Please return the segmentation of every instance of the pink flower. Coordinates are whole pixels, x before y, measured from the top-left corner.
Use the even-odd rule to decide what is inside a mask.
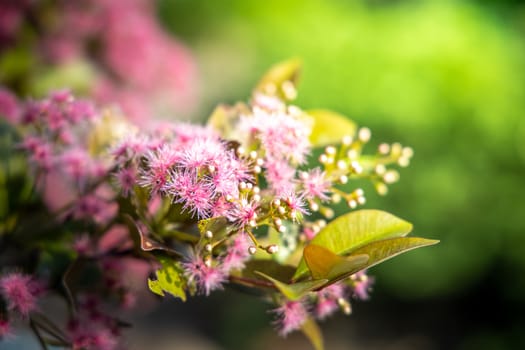
[[[194,256],[190,262],[183,263],[183,267],[189,283],[195,283],[199,292],[208,296],[211,291],[222,289],[222,284],[226,281],[226,277],[224,273],[221,269],[211,266],[207,266],[200,257]]]
[[[11,334],[11,327],[9,322],[6,318],[5,320],[1,314],[0,317],[0,341],[2,341],[2,339],[9,337]]]
[[[227,254],[223,257],[221,266],[225,273],[227,273],[231,270],[240,269],[244,268],[245,262],[249,259],[250,255],[248,250],[251,245],[251,242],[245,233],[242,232],[236,235],[232,245],[228,247]]]
[[[276,323],[278,327],[279,334],[284,337],[293,331],[300,329],[303,324],[308,318],[308,313],[306,308],[304,304],[300,301],[287,301],[276,309],[272,310],[275,314],[276,312],[278,318]]]
[[[43,287],[30,276],[18,273],[14,273],[3,276],[0,280],[0,292],[8,303],[8,309],[17,312],[24,317],[28,317],[29,313],[37,309],[37,298],[43,291]]]
[[[357,299],[364,300],[368,300],[370,296],[369,297],[369,293],[372,288],[374,282],[374,278],[368,276],[365,270],[363,270],[351,276],[351,280],[353,281],[353,294]]]
[[[322,320],[336,312],[339,308],[338,300],[345,297],[346,293],[346,287],[341,283],[337,283],[329,286],[323,289],[317,293],[317,302],[315,306],[315,315],[317,318]]]
[[[306,204],[302,195],[299,195],[293,191],[289,191],[288,193],[283,193],[280,198],[283,203],[288,207],[288,214],[291,219],[295,221],[300,221],[303,215],[308,215],[309,213],[306,208]]]
[[[265,175],[270,187],[276,195],[280,196],[283,193],[292,191],[295,187],[294,180],[296,169],[290,165],[285,161],[281,160],[267,159],[265,162],[265,169],[266,167]]]
[[[170,176],[170,172],[180,158],[180,154],[170,145],[165,145],[156,150],[148,152],[145,156],[148,169],[143,171],[139,182],[141,186],[150,187],[153,193],[157,193],[162,190],[163,190],[168,181]]]
[[[254,108],[251,115],[241,117],[238,128],[240,133],[246,135],[248,139],[252,138],[259,140],[263,147],[267,159],[284,160],[293,164],[303,164],[310,149],[309,136],[311,132],[311,126],[302,116],[282,111],[269,111],[258,108]]]
[[[37,137],[31,136],[27,136],[22,143],[22,147],[28,152],[30,156],[30,160],[40,169],[46,171],[50,169],[52,165],[53,157],[53,149],[51,144],[46,140]]]
[[[127,197],[131,192],[133,188],[137,182],[137,173],[136,169],[132,166],[120,169],[115,175],[119,186],[121,188],[121,192],[124,197]]]
[[[235,204],[231,210],[229,210],[226,216],[238,229],[243,229],[247,227],[255,227],[257,223],[258,214],[257,213],[259,206],[258,202],[253,199],[249,200],[243,197],[235,203]]]
[[[85,195],[79,198],[72,209],[72,214],[75,219],[85,219],[92,220],[97,223],[101,224],[109,222],[116,214],[118,209],[118,204],[109,196],[113,196],[113,192],[107,186],[99,186],[96,191]]]
[[[57,164],[61,170],[77,184],[84,185],[90,176],[94,171],[95,165],[92,158],[87,151],[88,150],[78,147],[68,149],[58,157]]]
[[[16,123],[20,119],[21,110],[19,102],[15,95],[8,90],[0,86],[0,117],[5,118],[8,122],[12,123]]]
[[[100,312],[96,301],[87,302],[90,303],[81,308],[82,312],[80,313],[79,318],[71,320],[68,325],[68,336],[72,344],[72,350],[114,350],[119,348],[118,340],[113,330],[115,329],[115,321],[110,317]]]
[[[183,210],[189,211],[192,216],[195,215],[199,218],[206,218],[210,216],[210,211],[213,205],[213,198],[215,194],[213,187],[207,181],[198,181],[196,172],[189,170],[178,172],[173,172],[172,179],[165,187],[167,193],[173,196],[173,202],[183,204]]]
[[[330,189],[332,184],[326,177],[326,173],[322,172],[320,168],[316,168],[307,172],[301,173],[300,179],[299,183],[301,184],[303,194],[306,199],[314,200],[314,199],[318,198],[322,201],[325,201],[329,199],[327,193]]]

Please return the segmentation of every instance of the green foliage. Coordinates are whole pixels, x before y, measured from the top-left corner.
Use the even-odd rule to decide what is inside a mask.
[[[324,342],[321,330],[317,324],[313,319],[309,317],[304,323],[301,328],[302,331],[309,340],[313,346],[315,350],[324,350]]]
[[[342,138],[347,135],[354,136],[358,126],[352,121],[346,117],[336,112],[320,109],[316,109],[307,111],[306,112],[313,120],[313,126],[312,133],[310,136],[310,141],[314,147],[318,147],[340,143]]]
[[[300,299],[310,292],[315,290],[325,285],[330,280],[324,279],[287,284],[279,281],[263,273],[255,271],[255,272],[273,283],[276,288],[289,300],[298,300]]]
[[[297,93],[295,89],[299,80],[302,63],[299,59],[290,59],[290,60],[278,63],[271,67],[261,79],[254,90],[257,92],[261,92],[268,95],[273,95],[285,101],[287,101],[295,99]]]
[[[365,254],[358,254],[350,256],[347,258],[340,257],[324,247],[314,244],[309,244],[304,249],[304,259],[309,269],[313,279],[326,279],[331,282],[345,278],[365,268],[369,260],[369,256]]]
[[[152,292],[164,297],[166,292],[177,298],[181,298],[184,302],[186,299],[185,287],[186,289],[186,280],[183,276],[183,270],[180,265],[180,263],[166,257],[161,257],[159,260],[163,267],[156,271],[156,280],[148,279],[148,287]]]
[[[341,255],[349,254],[357,248],[376,241],[396,237],[402,237],[408,234],[412,229],[411,224],[388,213],[377,210],[359,210],[339,217],[327,225],[310,243],[323,247],[336,254]],[[308,271],[308,267],[303,257],[293,278],[297,279],[305,275]]]
[[[392,238],[374,242],[368,244],[352,251],[351,256],[358,254],[364,254],[370,258],[366,264],[366,268],[376,265],[386,260],[408,251],[414,249],[439,243],[439,240],[433,240],[416,237],[401,237],[397,238]]]

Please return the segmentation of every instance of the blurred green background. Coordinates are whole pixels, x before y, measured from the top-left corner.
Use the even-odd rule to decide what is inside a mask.
[[[402,172],[401,182],[391,187],[389,195],[383,199],[369,191],[367,207],[381,208],[413,222],[416,234],[442,240],[438,246],[410,253],[373,269],[370,273],[377,277],[376,289],[369,303],[356,303],[354,315],[347,320],[340,318],[325,323],[328,334],[340,329],[338,339],[351,338],[348,342],[333,342],[332,349],[351,343],[355,348],[438,349],[516,349],[525,347],[525,168],[525,1],[511,1],[323,0],[256,1],[236,0],[222,1],[160,0],[159,15],[166,27],[185,42],[197,56],[204,99],[198,116],[205,117],[217,102],[245,99],[260,75],[273,63],[292,57],[300,57],[305,64],[297,104],[305,108],[325,107],[345,114],[361,125],[371,127],[375,143],[399,141],[416,149],[412,166]],[[252,301],[239,305],[237,296],[229,304],[226,300],[214,319],[239,319],[211,334],[222,347],[240,349],[255,346],[254,330],[246,329],[246,317],[257,317],[255,312],[239,311],[244,308],[258,308]],[[253,323],[263,327],[267,319]]]

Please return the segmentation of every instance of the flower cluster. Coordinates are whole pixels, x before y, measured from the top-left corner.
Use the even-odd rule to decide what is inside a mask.
[[[145,0],[95,0],[61,1],[50,4],[44,1],[7,0],[0,3],[0,55],[20,51],[21,46],[41,65],[53,70],[71,72],[60,76],[73,75],[71,79],[83,93],[89,92],[90,96],[101,103],[119,105],[128,117],[140,123],[154,116],[168,117],[174,112],[189,112],[194,107],[197,93],[197,73],[192,56],[184,46],[165,32],[157,21],[153,2]]]
[[[365,203],[364,190],[353,185],[353,179],[370,179],[380,194],[386,193],[386,186],[398,180],[399,175],[392,165],[407,166],[413,151],[398,144],[380,144],[376,154],[364,155],[363,151],[371,136],[369,128],[357,129],[353,123],[332,113],[309,112],[287,103],[296,93],[289,76],[275,80],[276,72],[285,72],[290,62],[269,73],[273,81],[258,87],[249,103],[218,107],[206,127],[173,122],[153,123],[140,129],[114,110],[104,110],[65,91],[56,91],[45,99],[23,103],[6,91],[0,91],[0,113],[21,133],[15,149],[24,152],[33,174],[33,207],[40,198],[45,217],[34,217],[25,209],[8,218],[9,225],[0,226],[0,250],[6,250],[5,266],[0,272],[0,338],[11,334],[10,319],[18,316],[28,321],[39,339],[75,349],[116,349],[121,347],[121,321],[106,310],[109,304],[116,303],[123,309],[138,305],[137,299],[144,297],[137,285],[146,286],[161,297],[168,293],[183,300],[189,295],[207,295],[230,284],[256,289],[274,306],[278,331],[283,336],[302,328],[306,321],[322,320],[339,310],[347,314],[351,313],[351,298],[367,300],[374,280],[366,274],[367,268],[405,251],[436,242],[419,238],[406,238],[410,224],[385,212],[353,209]],[[39,313],[38,302],[44,290],[48,293],[60,292],[69,307],[68,323],[62,329]],[[67,263],[53,269],[48,268],[54,254],[40,255],[36,264],[24,264],[35,250],[66,252]],[[26,238],[25,220],[45,220],[30,242]],[[344,125],[344,130],[327,131],[323,125],[325,117]],[[351,212],[334,219],[337,205],[343,198]],[[93,270],[99,271],[89,287],[74,284],[92,275]],[[11,271],[27,271],[50,279],[43,285],[34,275]]]

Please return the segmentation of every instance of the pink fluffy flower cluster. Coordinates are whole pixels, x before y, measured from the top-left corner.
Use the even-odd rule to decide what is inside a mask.
[[[18,317],[29,322],[41,342],[52,338],[52,343],[79,349],[119,349],[122,322],[107,307],[116,300],[122,309],[142,304],[144,286],[161,297],[167,293],[183,300],[189,295],[207,295],[228,285],[257,289],[274,307],[278,332],[284,336],[315,320],[323,320],[337,311],[351,313],[351,298],[366,300],[374,280],[366,274],[366,267],[391,256],[380,256],[382,251],[365,251],[348,257],[340,256],[351,242],[341,249],[334,243],[331,250],[319,245],[330,234],[342,235],[337,228],[326,231],[335,215],[332,206],[344,200],[351,210],[365,203],[364,190],[352,186],[352,179],[370,179],[380,194],[400,176],[390,165],[407,166],[413,151],[398,144],[380,144],[375,155],[362,157],[363,149],[370,139],[370,130],[328,113],[329,117],[348,128],[348,134],[328,134],[315,114],[286,103],[287,97],[258,88],[249,102],[217,107],[206,126],[172,122],[157,122],[140,128],[124,117],[119,109],[99,107],[88,101],[76,98],[68,91],[57,91],[42,100],[21,102],[7,90],[0,90],[0,113],[16,130],[19,138],[14,150],[24,152],[32,175],[30,210],[23,207],[0,227],[0,251],[5,251],[0,278],[0,338],[10,333],[11,319]],[[70,313],[63,328],[41,315],[39,305],[53,292],[64,296]],[[403,221],[381,213],[364,211],[356,220],[371,220],[375,226],[391,221],[405,228]],[[36,252],[41,251],[34,264],[23,263]],[[92,277],[97,270],[96,280],[84,285],[75,283]],[[54,261],[60,254],[42,254],[59,250],[67,260]],[[33,208],[39,203],[43,206],[35,217]],[[41,222],[29,229],[23,223],[27,222]],[[366,230],[369,224],[359,224],[355,230]],[[282,83],[289,93],[291,82]],[[332,142],[319,143],[315,138]]]
[[[197,75],[193,58],[187,49],[163,30],[156,17],[154,2],[146,0],[89,0],[48,2],[44,1],[6,0],[0,3],[0,55],[10,55],[23,49],[41,67],[60,70],[64,67],[85,67],[78,69],[90,71],[85,77],[71,79],[89,82],[88,86],[82,83],[78,90],[88,94],[95,100],[105,104],[113,104],[122,108],[128,117],[142,123],[153,115],[166,117],[176,113],[189,113],[196,103],[197,93]],[[31,79],[35,80],[35,72],[31,71]]]

